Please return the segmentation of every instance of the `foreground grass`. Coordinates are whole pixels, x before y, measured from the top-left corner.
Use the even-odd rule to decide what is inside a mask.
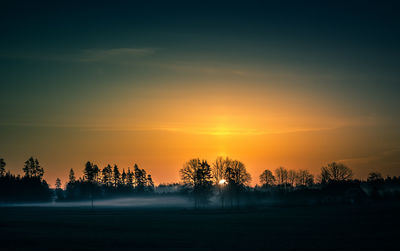
[[[150,250],[183,250],[236,249],[259,250],[269,249],[286,250],[328,250],[343,249],[347,250],[392,249],[398,246],[398,238],[400,231],[400,206],[396,205],[330,206],[304,207],[276,207],[261,209],[216,210],[162,209],[97,208],[93,210],[89,208],[9,207],[0,208],[0,249],[5,250],[21,249],[26,250],[129,250],[135,249]]]

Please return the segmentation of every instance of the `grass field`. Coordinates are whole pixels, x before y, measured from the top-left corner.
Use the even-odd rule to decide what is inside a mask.
[[[218,209],[200,210],[177,208],[99,208],[91,209],[87,207],[0,207],[0,249],[5,250],[130,250],[134,249],[145,250],[229,250],[233,249],[252,250],[376,250],[392,249],[399,246],[400,220],[400,205],[370,205],[358,206],[345,205],[341,206],[289,207],[275,207],[260,209],[216,210]]]

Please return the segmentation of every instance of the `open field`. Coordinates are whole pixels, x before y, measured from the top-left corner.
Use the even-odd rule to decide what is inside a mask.
[[[216,210],[218,209],[201,210],[174,208],[157,209],[153,208],[97,208],[93,210],[87,207],[0,207],[0,250],[54,250],[129,250],[133,249],[152,250],[206,250],[213,249],[284,250],[310,250],[321,249],[326,250],[343,249],[348,250],[391,249],[399,245],[400,222],[399,205],[390,205],[356,206],[345,205],[341,206],[293,207],[275,207],[260,209]]]

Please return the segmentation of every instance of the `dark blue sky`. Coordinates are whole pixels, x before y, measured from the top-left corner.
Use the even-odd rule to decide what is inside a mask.
[[[282,70],[298,74],[334,76],[340,80],[322,84],[322,88],[355,93],[354,99],[371,98],[376,106],[389,102],[383,109],[393,110],[392,103],[396,102],[399,83],[398,59],[400,55],[400,22],[398,4],[363,1],[354,2],[336,1],[327,4],[319,1],[295,1],[214,3],[171,3],[167,1],[138,3],[133,1],[97,1],[81,3],[81,1],[24,1],[11,1],[11,4],[2,4],[0,25],[2,34],[0,45],[0,58],[3,92],[11,91],[6,103],[12,102],[16,90],[33,89],[47,92],[56,85],[61,90],[93,85],[97,80],[92,74],[94,65],[80,64],[76,58],[85,51],[133,48],[156,50],[150,57],[140,57],[135,76],[139,79],[154,75],[155,70],[147,64],[184,64],[226,66],[249,69],[259,72]],[[107,65],[108,73],[101,79],[115,80],[115,75],[131,78],[131,73],[136,71]],[[308,82],[309,87],[318,89],[322,83]],[[168,75],[177,73],[158,70],[160,74]],[[363,79],[353,79],[350,77],[363,75]],[[67,84],[65,78],[71,78]],[[59,75],[65,76],[60,80]]]

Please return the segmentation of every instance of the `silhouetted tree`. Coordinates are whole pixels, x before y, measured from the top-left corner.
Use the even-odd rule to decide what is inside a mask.
[[[327,184],[330,180],[330,173],[328,168],[326,167],[322,167],[321,169],[321,173],[318,178],[320,183],[323,184]]]
[[[46,181],[42,179],[44,173],[44,169],[39,165],[39,161],[32,157],[24,163],[23,170],[25,174],[22,178],[18,175],[13,175],[9,170],[7,173],[0,175],[0,202],[8,202],[49,201],[53,195],[53,191],[49,187]],[[3,163],[3,167],[6,165]],[[5,162],[2,160],[1,162]]]
[[[212,173],[212,174],[214,181],[215,184],[219,184],[219,182],[223,179],[225,179],[225,173],[226,169],[230,164],[230,163],[232,160],[227,157],[225,158],[221,157],[217,157],[217,158],[213,164]]]
[[[384,180],[381,174],[382,173],[376,172],[372,172],[368,174],[368,176],[367,181],[370,182],[375,182],[382,181]]]
[[[94,164],[92,169],[93,175],[93,180],[98,183],[102,182],[101,181],[101,179],[100,170],[98,166]]]
[[[200,159],[192,159],[187,162],[184,165],[182,169],[180,169],[180,173],[181,179],[184,185],[194,187],[196,182],[197,169],[201,168],[200,167]]]
[[[72,168],[71,167],[69,174],[69,183],[74,183],[76,180],[75,174]]]
[[[386,196],[385,191],[386,190],[384,185],[385,181],[380,172],[372,172],[368,174],[367,182],[368,184],[368,190],[367,190],[369,194],[372,199],[380,199],[384,196]],[[391,188],[390,190],[395,190],[391,183],[392,179],[387,179],[386,182]]]
[[[0,158],[0,177],[4,176],[6,173],[5,168],[6,164],[3,158]]]
[[[275,170],[275,176],[278,184],[281,185],[286,185],[288,182],[288,172],[284,167],[280,167]]]
[[[33,158],[34,157],[30,157],[25,163],[23,170],[25,174],[25,177],[32,178],[38,178],[41,180],[44,174],[44,170],[40,165],[38,160]]]
[[[225,178],[229,185],[230,184],[238,187],[242,187],[248,185],[251,180],[251,176],[247,171],[245,166],[242,162],[235,160],[231,161],[230,160],[230,165],[226,168],[225,173]]]
[[[233,206],[233,202],[236,201],[236,205],[239,206],[240,202],[240,195],[241,193],[250,182],[251,181],[251,177],[249,173],[247,171],[244,164],[241,162],[236,160],[232,160],[234,161],[231,161],[229,166],[226,168],[225,173],[225,177],[227,184],[225,187],[225,193],[227,193],[231,206]]]
[[[293,187],[295,183],[297,175],[296,171],[292,170],[289,170],[287,174],[287,178],[288,182],[289,183],[291,187]]]
[[[260,176],[260,182],[262,185],[263,186],[269,186],[273,185],[275,181],[275,177],[274,176],[270,170],[266,169]]]
[[[106,186],[111,186],[112,182],[112,178],[113,174],[112,167],[108,164],[107,166],[103,168],[102,172],[103,182]]]
[[[114,165],[113,172],[113,177],[114,187],[118,187],[121,182],[120,180],[120,176],[121,176],[118,168],[117,165]]]
[[[58,178],[57,177],[55,185],[56,189],[61,189],[61,180]]]
[[[304,170],[300,169],[297,173],[296,181],[296,185],[305,186],[310,186],[312,185],[314,181],[314,177],[308,170]]]
[[[194,196],[195,202],[195,207],[209,203],[208,202],[209,196],[211,195],[212,181],[213,180],[212,173],[210,166],[206,160],[200,161],[200,159],[192,159],[185,163],[182,169],[180,169],[180,173],[182,181],[186,187],[190,189]]]
[[[136,163],[134,166],[134,173],[135,183],[135,187],[138,192],[144,192],[147,184],[147,179],[146,172],[144,169],[140,169]]]
[[[197,169],[196,174],[196,178],[194,190],[194,193],[197,199],[198,200],[197,205],[201,205],[202,203],[204,205],[208,203],[209,197],[211,195],[212,181],[212,172],[210,166],[205,159],[200,164],[200,168]]]
[[[152,177],[149,173],[147,176],[147,187],[149,192],[155,191],[154,190],[154,183],[152,179]]]
[[[123,185],[126,185],[127,181],[127,175],[125,171],[125,169],[123,169],[123,171],[121,175],[121,181]]]
[[[56,200],[60,200],[64,199],[64,195],[63,191],[61,187],[62,186],[61,181],[58,177],[56,180],[55,187],[56,187],[55,192],[57,198],[56,199]]]
[[[219,155],[213,164],[212,170],[212,174],[214,182],[214,183],[218,188],[218,194],[220,198],[221,202],[221,206],[224,207],[226,188],[226,183],[227,185],[226,176],[226,172],[227,168],[231,165],[232,160],[231,159],[227,157],[224,158],[220,156]]]
[[[134,177],[133,172],[131,172],[128,166],[127,177],[127,184],[129,187],[133,187],[134,185]]]
[[[336,182],[341,182],[350,180],[353,176],[353,174],[352,170],[345,165],[341,163],[332,162],[327,165],[327,167],[323,167],[321,168],[321,172],[320,179],[321,183],[326,183],[331,181]]]
[[[84,179],[90,182],[92,182],[96,180],[99,170],[97,166],[92,163],[88,161],[85,166],[84,173]]]

